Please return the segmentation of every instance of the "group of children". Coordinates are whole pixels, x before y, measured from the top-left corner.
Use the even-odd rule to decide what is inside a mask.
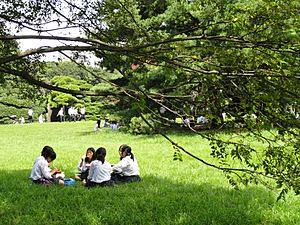
[[[135,158],[130,146],[124,144],[119,147],[120,160],[116,165],[112,165],[105,160],[106,154],[106,148],[100,147],[96,150],[93,148],[88,148],[85,155],[83,155],[80,159],[77,167],[80,172],[75,175],[75,179],[83,182],[86,187],[96,187],[113,186],[117,184],[128,182],[137,182],[141,181],[137,159]],[[30,177],[34,183],[45,185],[49,185],[57,183],[61,184],[65,184],[65,180],[63,176],[59,175],[63,173],[58,169],[50,169],[50,163],[56,159],[56,154],[51,146],[45,146],[42,151],[40,156],[34,162]]]

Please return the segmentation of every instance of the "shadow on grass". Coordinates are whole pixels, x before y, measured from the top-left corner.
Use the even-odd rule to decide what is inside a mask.
[[[102,128],[97,131],[95,131],[92,129],[88,131],[80,131],[75,133],[79,136],[86,136],[99,134],[104,133],[108,134],[113,133],[120,133],[120,131],[112,131],[111,128]]]
[[[79,136],[87,136],[95,134],[98,134],[96,133],[100,131],[96,131],[90,130],[92,131],[87,131],[77,132]]]
[[[142,177],[142,182],[122,185],[111,188],[103,188],[87,189],[80,184],[69,187],[57,186],[45,187],[33,184],[28,178],[30,171],[26,170],[14,171],[0,171],[0,212],[1,224],[100,224],[216,224],[220,225],[237,224],[241,225],[248,224],[281,224],[279,218],[265,221],[264,213],[271,210],[275,203],[275,198],[263,189],[256,187],[248,188],[242,191],[236,191],[207,184],[199,185],[177,183],[173,180],[151,176]]]

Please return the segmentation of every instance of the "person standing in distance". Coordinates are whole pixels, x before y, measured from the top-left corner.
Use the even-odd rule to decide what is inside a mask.
[[[86,122],[86,116],[85,118],[86,111],[85,107],[81,107],[83,108],[80,108],[80,112],[81,116],[80,120],[85,120]]]
[[[60,122],[63,122],[64,120],[64,107],[61,107],[57,115],[59,118]]]
[[[33,110],[34,109],[30,108],[28,110],[28,119],[31,124],[33,121]]]

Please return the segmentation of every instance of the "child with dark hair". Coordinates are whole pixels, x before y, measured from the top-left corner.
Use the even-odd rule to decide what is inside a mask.
[[[137,159],[135,158],[133,153],[131,147],[125,144],[124,144],[119,147],[120,162],[115,165],[112,168],[113,172],[111,176],[112,176],[112,180],[116,183],[134,182],[138,182],[141,180],[139,170]]]
[[[49,164],[56,159],[56,154],[53,149],[53,148],[49,146],[46,146],[42,149],[41,156],[36,159],[33,166],[30,177],[34,183],[40,184],[43,185],[50,185],[54,183],[58,183],[63,184],[63,180],[55,180],[53,177],[54,174],[62,172],[58,169],[52,169],[52,171],[49,167]]]
[[[86,150],[86,154],[81,157],[77,166],[77,168],[80,172],[80,173],[75,175],[75,179],[78,180],[84,181],[84,183],[87,179],[90,166],[92,161],[96,159],[95,149],[91,147],[90,147]]]
[[[96,150],[96,158],[91,164],[87,180],[86,187],[95,187],[99,186],[100,187],[108,186],[112,186],[115,184],[114,183],[111,179],[111,167],[110,163],[105,160],[106,153],[106,149],[102,147],[101,147]]]

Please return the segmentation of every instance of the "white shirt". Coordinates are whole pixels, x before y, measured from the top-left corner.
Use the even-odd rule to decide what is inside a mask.
[[[138,163],[136,158],[135,157],[133,161],[130,156],[126,156],[118,163],[112,167],[113,171],[119,172],[120,173],[124,176],[129,176],[140,175],[139,170]]]
[[[26,118],[22,117],[20,119],[21,124],[24,124],[25,123],[25,119]]]
[[[50,171],[52,170],[49,168],[47,160],[42,156],[39,156],[34,162],[34,164],[31,173],[30,178],[33,180],[37,180],[41,178],[45,178],[50,179],[52,178]]]
[[[88,177],[88,180],[91,180],[92,182],[101,183],[105,181],[107,181],[111,179],[111,171],[112,171],[110,163],[106,161],[102,164],[102,162],[98,160],[94,160],[91,164]]]
[[[160,113],[163,114],[165,113],[166,109],[165,107],[160,107]]]
[[[81,114],[85,114],[86,110],[85,112],[85,108],[80,108],[80,112]]]
[[[190,119],[189,118],[185,118],[187,119],[184,119],[183,123],[185,127],[186,125],[186,127],[189,126],[190,122]]]
[[[118,125],[116,124],[111,124],[112,131],[113,130],[118,130]]]
[[[86,171],[90,166],[92,164],[85,162],[86,155],[83,155],[80,159],[78,165],[77,164],[77,169],[82,172]],[[80,163],[82,162],[82,164]],[[81,167],[80,165],[81,164]]]
[[[43,123],[44,122],[44,118],[42,114],[38,117],[38,119],[39,123]]]
[[[33,110],[31,109],[28,110],[28,115],[31,116],[33,115]]]
[[[64,110],[62,109],[60,109],[57,115],[58,116],[64,116]]]
[[[197,119],[197,123],[207,123],[210,121],[208,119],[203,116],[199,116]]]
[[[71,115],[75,114],[74,113],[73,107],[70,107],[68,110],[68,114]]]

